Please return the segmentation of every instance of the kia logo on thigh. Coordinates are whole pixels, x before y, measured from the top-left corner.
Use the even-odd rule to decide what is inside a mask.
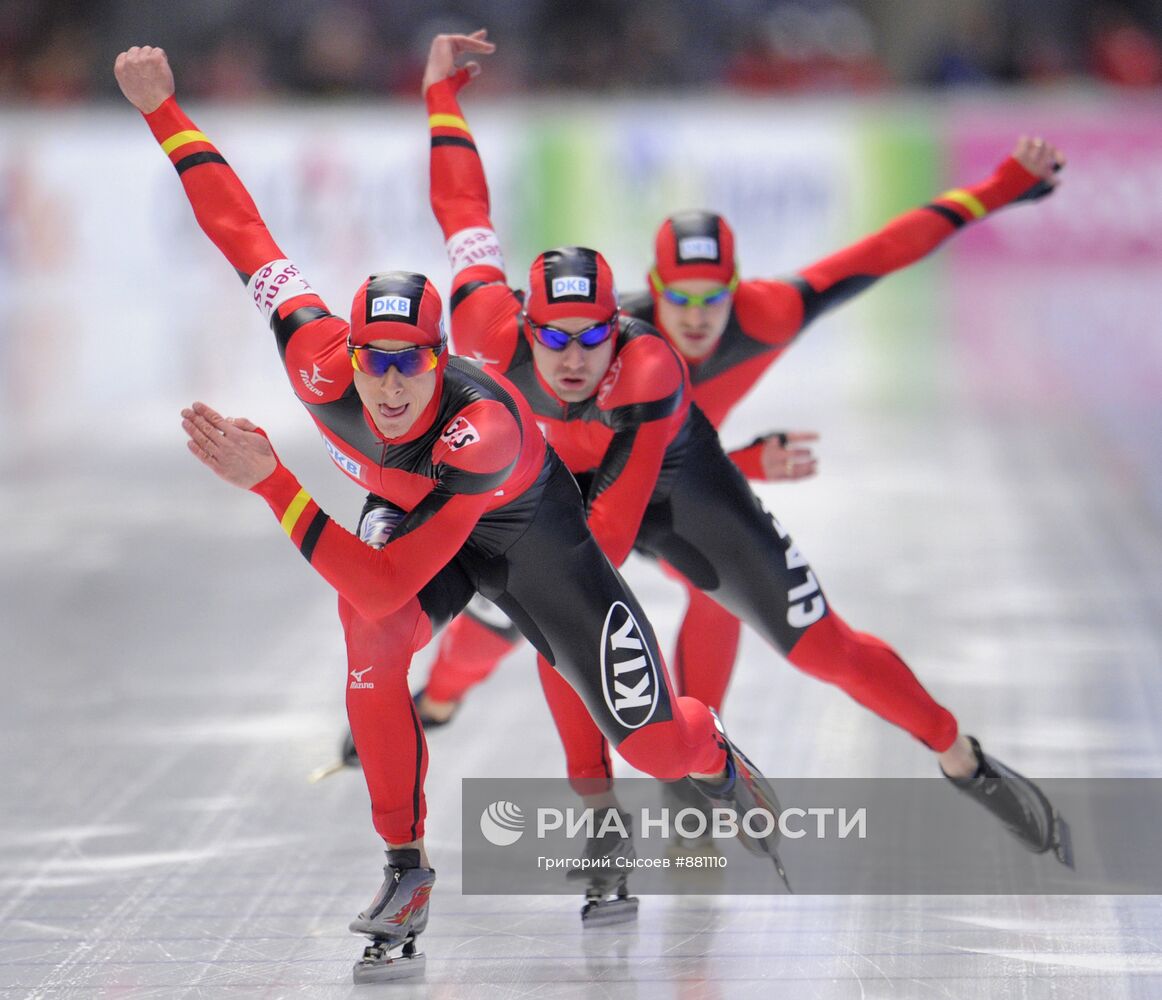
[[[626,729],[637,729],[649,721],[657,706],[659,687],[657,667],[643,638],[642,631],[629,607],[618,600],[612,604],[607,614],[603,628],[601,658],[603,693],[607,704],[615,719]]]

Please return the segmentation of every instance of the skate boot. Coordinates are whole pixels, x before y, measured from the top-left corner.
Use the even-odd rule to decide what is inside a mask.
[[[422,688],[413,694],[413,700],[417,707],[417,715],[420,721],[422,728],[426,731],[447,725],[453,721],[459,708],[459,702],[456,702],[456,707],[450,716],[441,719],[425,714],[420,708],[420,704],[426,693],[426,688]]]
[[[711,833],[713,819],[705,796],[687,779],[661,782],[661,795],[662,807],[668,811],[670,822],[669,852],[676,855],[716,856],[719,852]],[[691,831],[698,828],[699,823],[696,817],[690,815],[690,810],[704,817],[703,833],[689,836],[678,829],[677,817],[684,812],[681,824],[683,830]]]
[[[636,920],[639,900],[628,895],[627,876],[630,869],[625,863],[635,858],[630,814],[609,807],[595,811],[594,836],[588,840],[584,858],[590,865],[570,869],[565,876],[572,882],[585,883],[585,901],[581,913],[583,927],[611,925]],[[611,813],[620,818],[620,826],[613,824],[606,816]]]
[[[384,867],[385,881],[373,901],[348,927],[352,932],[366,935],[372,940],[352,970],[355,984],[383,982],[422,974],[424,970],[424,955],[416,950],[416,940],[427,924],[430,893],[435,882],[435,871],[419,866],[419,851],[413,848],[386,851],[388,864]]]
[[[308,775],[308,782],[315,783],[346,768],[357,768],[361,765],[350,728],[348,728],[341,741],[338,759],[329,764],[317,768]]]
[[[738,839],[750,853],[770,858],[788,891],[793,891],[777,851],[777,846],[781,837],[777,823],[781,808],[774,790],[758,769],[729,738],[717,713],[711,708],[711,713],[727,756],[727,777],[720,785],[713,785],[694,779],[689,780],[709,801],[712,806],[730,808],[736,812],[739,826]],[[743,827],[743,816],[753,808],[768,811],[776,821],[771,833],[764,837],[753,837]]]
[[[978,763],[977,773],[970,778],[956,778],[944,775],[960,791],[976,801],[1001,821],[1009,832],[1034,854],[1051,851],[1062,864],[1073,868],[1073,854],[1069,826],[1034,782],[983,752],[977,739],[970,735],[969,739]]]

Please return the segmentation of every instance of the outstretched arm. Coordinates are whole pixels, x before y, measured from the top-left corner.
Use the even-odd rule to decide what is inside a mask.
[[[227,419],[201,402],[181,411],[190,452],[225,481],[263,496],[288,536],[314,569],[365,617],[376,618],[392,613],[417,594],[461,548],[491,499],[492,490],[477,494],[444,494],[437,488],[410,513],[403,524],[416,523],[414,530],[406,531],[402,524],[381,549],[372,548],[334,522],[305,491],[295,476],[280,463],[264,432],[244,418]]]
[[[467,278],[491,281],[504,279],[503,260],[489,214],[489,194],[482,163],[457,98],[457,93],[479,69],[478,64],[457,68],[456,61],[462,52],[492,53],[496,47],[485,40],[482,30],[472,35],[439,35],[433,40],[424,77],[424,94],[427,106],[431,136],[430,191],[432,209],[443,232],[453,271],[454,283],[461,283],[464,271],[471,271]]]
[[[173,74],[163,49],[146,46],[132,48],[119,54],[113,71],[124,95],[143,115],[152,133],[177,170],[198,222],[212,241],[245,280],[262,265],[284,256],[272,238],[248,193],[213,143],[183,112],[176,100]]]
[[[967,223],[979,220],[1003,207],[1021,201],[1038,199],[1052,192],[1057,183],[1057,172],[1066,162],[1058,150],[1044,140],[1022,137],[1009,157],[1002,162],[990,177],[975,186],[948,190],[928,204],[897,217],[878,232],[803,269],[791,282],[746,282],[740,287],[735,303],[742,326],[762,329],[764,314],[787,315],[788,284],[798,293],[798,308],[791,312],[796,320],[793,331],[780,331],[780,342],[824,312],[848,300],[884,276],[901,269],[926,256]]]
[[[164,51],[158,47],[133,47],[117,56],[113,72],[124,95],[142,114],[155,138],[174,165],[200,226],[239,274],[257,308],[275,332],[294,389],[305,402],[324,402],[341,395],[350,381],[350,367],[345,354],[346,322],[332,315],[293,262],[287,259],[272,237],[246,189],[211,140],[188,118],[176,101],[173,75]]]
[[[432,209],[443,233],[453,278],[450,300],[453,338],[457,352],[504,367],[511,356],[515,342],[513,318],[520,312],[520,303],[506,283],[503,254],[490,217],[490,199],[483,166],[474,140],[458,102],[457,93],[481,68],[472,60],[460,68],[456,64],[466,54],[488,54],[496,50],[483,29],[471,35],[438,35],[432,42],[423,82],[431,139],[430,168],[430,196]]]

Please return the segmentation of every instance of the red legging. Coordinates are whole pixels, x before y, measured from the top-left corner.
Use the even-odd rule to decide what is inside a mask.
[[[787,657],[793,665],[815,677],[839,686],[858,702],[909,733],[940,753],[951,746],[958,732],[956,719],[930,697],[897,653],[876,636],[854,631],[833,611],[808,629]],[[574,691],[550,668],[538,659],[540,679],[565,750],[567,770],[572,786],[582,795],[607,787],[612,774],[608,749],[600,731],[590,721]]]
[[[359,616],[346,601],[340,600],[340,617],[344,627],[348,657],[347,707],[351,730],[369,790],[374,827],[389,844],[404,844],[423,836],[426,802],[423,789],[428,759],[424,735],[407,685],[407,672],[413,653],[429,642],[432,627],[417,598],[396,613],[377,620]],[[670,687],[663,663],[658,663],[658,677],[669,694],[672,719],[652,722],[622,738],[617,751],[631,765],[660,779],[673,780],[691,773],[715,774],[725,765],[725,754],[707,707],[690,698],[677,698]],[[582,701],[560,674],[542,660],[543,676],[551,676],[559,687],[558,702],[565,699],[567,691],[569,722],[586,753],[595,733],[598,753],[605,761],[594,776],[608,779],[608,744]]]
[[[346,704],[351,729],[371,798],[373,824],[378,833],[390,844],[405,844],[423,836],[426,801],[423,792],[428,760],[425,738],[408,689],[407,672],[414,652],[424,646],[431,638],[431,627],[418,599],[412,599],[400,610],[381,619],[369,619],[358,615],[346,600],[339,599],[339,613],[345,634],[348,666]]]
[[[721,711],[737,655],[741,629],[740,620],[665,564],[661,563],[667,575],[681,582],[688,596],[688,606],[677,637],[674,662],[674,684],[681,692],[717,710]]]
[[[436,658],[431,668],[424,693],[433,700],[443,702],[458,702],[463,699],[468,690],[491,675],[500,662],[522,639],[518,632],[513,639],[506,632],[499,632],[472,616],[469,611],[457,616],[449,625],[441,637]]]
[[[896,652],[878,637],[853,630],[833,611],[805,632],[787,656],[792,664],[815,677],[838,686],[858,702],[939,752],[948,749],[958,734],[954,716],[932,699]],[[721,705],[735,657],[739,632],[738,620],[698,590],[687,586],[692,601],[679,634],[675,683],[684,694],[714,708]],[[565,750],[568,775],[580,792],[604,788],[612,773],[608,746],[574,691],[554,670],[538,657],[539,677]],[[515,644],[466,614],[452,622],[431,675],[440,681],[440,700],[459,700],[471,685],[484,678]]]

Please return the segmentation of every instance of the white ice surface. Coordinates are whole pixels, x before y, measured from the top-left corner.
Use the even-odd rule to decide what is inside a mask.
[[[459,778],[477,776],[559,776],[563,760],[526,653],[515,655],[431,741],[429,846],[438,870],[423,983],[353,988],[349,970],[361,947],[345,925],[377,888],[381,863],[360,775],[348,771],[311,787],[306,773],[333,756],[341,730],[344,668],[332,594],[304,565],[260,502],[220,484],[173,446],[103,451],[84,429],[77,441],[8,469],[0,483],[0,579],[4,697],[0,701],[0,996],[45,998],[426,997],[722,998],[755,997],[1141,998],[1162,995],[1162,904],[1157,897],[644,897],[637,927],[581,931],[576,898],[460,895]],[[878,348],[836,323],[812,333],[734,426],[735,443],[765,424],[820,428],[821,474],[817,481],[763,491],[808,556],[838,611],[896,644],[931,689],[998,755],[1036,776],[1148,777],[1162,775],[1162,515],[1156,503],[1159,469],[1114,432],[1135,423],[1111,391],[1094,407],[986,406],[959,382],[954,360],[938,358],[934,392],[906,392],[870,360]],[[726,711],[735,738],[775,776],[895,776],[933,773],[927,753],[829,688],[796,674],[748,633]],[[360,501],[306,436],[283,444],[284,456],[331,511],[351,525]],[[629,572],[667,643],[681,611],[677,590],[647,566]],[[414,668],[422,679],[431,648]]]

